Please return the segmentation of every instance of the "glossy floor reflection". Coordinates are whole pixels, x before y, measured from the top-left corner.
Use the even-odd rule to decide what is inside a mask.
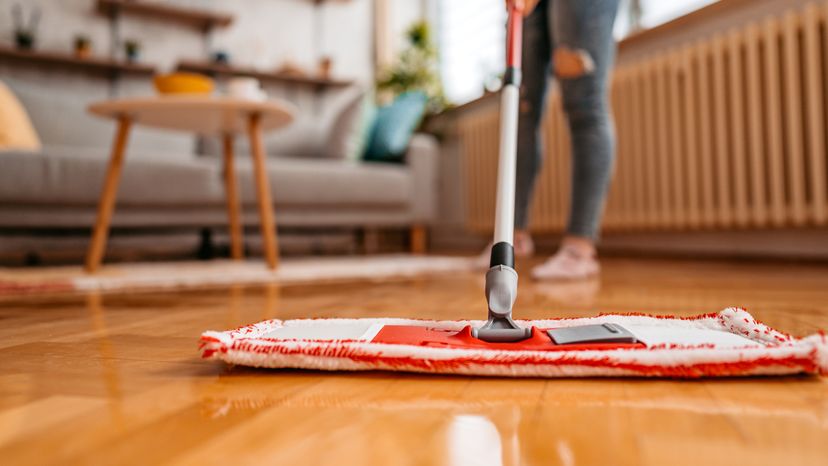
[[[690,381],[652,380],[517,380],[382,373],[330,374],[317,372],[252,370],[197,359],[196,338],[204,329],[225,329],[268,318],[387,316],[434,318],[484,318],[482,275],[467,275],[410,281],[284,287],[241,287],[203,291],[31,298],[0,301],[0,456],[3,464],[249,464],[518,465],[825,464],[828,452],[828,385],[825,378],[804,377]],[[739,304],[770,325],[798,335],[828,328],[828,269],[824,265],[608,260],[601,281],[553,285],[522,282],[516,312],[519,317],[573,316],[612,311],[638,311],[690,315]]]

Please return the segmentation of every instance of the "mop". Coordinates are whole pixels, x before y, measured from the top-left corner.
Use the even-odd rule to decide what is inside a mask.
[[[822,333],[803,338],[792,337],[758,322],[743,309],[729,308],[717,313],[688,317],[608,314],[595,317],[516,321],[511,316],[517,293],[518,275],[514,268],[513,227],[522,22],[521,2],[512,2],[508,14],[507,65],[501,97],[501,119],[494,240],[484,287],[489,310],[487,321],[437,321],[398,319],[332,319],[270,320],[228,331],[207,331],[201,335],[200,346],[203,358],[216,358],[232,364],[268,368],[292,368],[336,371],[381,370],[487,376],[542,377],[641,376],[689,378],[698,377],[828,373],[828,338]]]

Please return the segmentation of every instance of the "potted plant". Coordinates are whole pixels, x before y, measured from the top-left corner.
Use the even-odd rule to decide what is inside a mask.
[[[130,62],[136,62],[139,58],[140,54],[141,46],[139,42],[135,40],[126,40],[124,43],[124,49],[127,61]]]
[[[25,50],[29,50],[33,49],[35,41],[34,35],[29,31],[19,30],[15,32],[15,42],[18,48]]]
[[[221,65],[228,65],[230,61],[230,56],[229,52],[222,50],[218,50],[213,52],[211,56],[213,63]]]
[[[91,53],[91,40],[88,36],[81,34],[77,34],[74,39],[74,49],[75,55],[79,58],[88,58]]]
[[[36,40],[36,33],[41,15],[40,9],[36,7],[32,9],[32,14],[27,24],[24,17],[23,7],[18,2],[12,6],[12,12],[14,20],[14,33],[15,43],[18,48],[26,50],[30,50],[34,47]]]
[[[396,63],[381,73],[377,82],[377,90],[381,93],[395,97],[401,94],[412,91],[421,91],[427,96],[428,100],[426,109],[429,114],[437,114],[448,106],[443,90],[438,68],[438,60],[437,51],[432,41],[430,29],[428,23],[424,21],[418,21],[409,28],[406,34],[409,46],[401,52]]]

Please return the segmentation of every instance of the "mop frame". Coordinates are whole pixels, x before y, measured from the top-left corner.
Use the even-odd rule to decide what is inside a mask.
[[[523,325],[541,328],[554,328],[607,323],[650,326],[678,329],[716,330],[745,337],[753,343],[744,347],[720,347],[714,344],[663,344],[639,348],[562,350],[551,351],[417,346],[408,344],[375,343],[368,340],[279,339],[263,337],[275,329],[285,327],[317,327],[355,322],[388,325],[420,326],[459,331],[468,326],[479,326],[482,321],[436,321],[389,318],[367,319],[331,319],[269,320],[229,331],[208,331],[201,336],[200,345],[202,357],[240,365],[267,368],[339,371],[367,371],[371,370],[482,376],[553,378],[558,377],[667,377],[682,378],[809,374],[828,374],[828,339],[823,332],[803,338],[796,338],[760,323],[742,308],[729,308],[720,312],[689,317],[655,316],[640,314],[606,314],[595,317],[520,321]]]

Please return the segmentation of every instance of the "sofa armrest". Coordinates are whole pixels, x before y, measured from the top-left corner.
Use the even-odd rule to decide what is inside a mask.
[[[413,180],[412,207],[414,222],[425,225],[431,224],[435,221],[437,213],[439,158],[440,152],[440,145],[434,136],[422,133],[416,133],[411,139],[406,155],[406,161],[411,171]]]

